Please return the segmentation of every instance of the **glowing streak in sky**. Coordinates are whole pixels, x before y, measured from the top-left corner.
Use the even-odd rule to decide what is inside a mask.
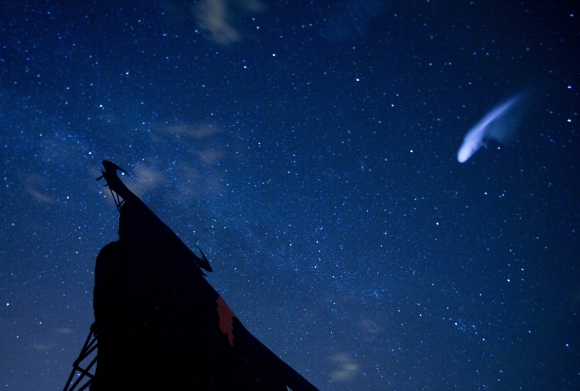
[[[494,139],[498,141],[503,141],[512,130],[505,122],[505,114],[518,99],[518,95],[493,110],[489,113],[467,133],[462,144],[457,153],[457,158],[460,163],[464,163],[484,144],[486,139]]]

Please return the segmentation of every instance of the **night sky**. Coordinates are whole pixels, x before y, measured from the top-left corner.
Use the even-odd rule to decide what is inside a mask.
[[[2,181],[0,197],[0,385],[7,390],[61,390],[93,322],[92,295],[96,255],[105,244],[117,239],[118,214],[109,191],[96,181],[104,158],[126,169],[125,182],[191,248],[202,247],[214,270],[207,277],[251,333],[321,390],[580,390],[580,5],[571,1],[343,0],[339,1],[205,0],[97,1],[9,0],[0,2],[0,137]],[[491,140],[463,164],[456,157],[465,134],[494,108],[516,96],[512,113],[493,123],[495,131],[515,131],[504,145]]]

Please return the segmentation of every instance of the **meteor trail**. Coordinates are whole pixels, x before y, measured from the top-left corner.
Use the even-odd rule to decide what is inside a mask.
[[[457,153],[457,159],[461,164],[466,161],[483,145],[485,145],[485,140],[489,139],[493,139],[497,141],[504,141],[509,135],[513,129],[506,122],[505,115],[514,104],[519,100],[519,96],[517,96],[502,104],[490,112],[467,133],[462,144]]]

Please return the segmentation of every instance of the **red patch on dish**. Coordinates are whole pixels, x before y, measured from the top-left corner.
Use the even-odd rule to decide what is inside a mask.
[[[218,306],[217,309],[219,317],[219,328],[222,333],[227,334],[229,343],[233,348],[234,344],[233,339],[234,339],[233,332],[233,319],[235,315],[225,302],[221,296],[218,296],[217,303]]]

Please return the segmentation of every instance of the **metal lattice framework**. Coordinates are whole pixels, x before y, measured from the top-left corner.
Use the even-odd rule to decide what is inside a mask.
[[[95,323],[92,323],[89,334],[78,357],[73,364],[73,369],[64,387],[64,391],[82,391],[91,386],[94,378],[94,369],[97,362],[98,355],[97,352],[98,343],[95,331]],[[87,364],[83,369],[83,363]]]

